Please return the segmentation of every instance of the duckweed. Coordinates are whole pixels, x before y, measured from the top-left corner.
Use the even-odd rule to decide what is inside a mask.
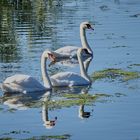
[[[140,74],[138,72],[126,71],[121,69],[117,69],[109,68],[111,69],[107,69],[99,71],[93,73],[91,77],[92,77],[93,80],[103,79],[104,78],[108,78],[114,80],[112,79],[120,78],[121,81],[128,81],[128,80],[140,78]]]

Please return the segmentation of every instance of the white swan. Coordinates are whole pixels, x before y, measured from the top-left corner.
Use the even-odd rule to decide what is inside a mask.
[[[14,93],[18,93],[18,92],[22,93],[39,92],[43,92],[47,90],[50,90],[52,87],[50,80],[48,76],[45,71],[46,71],[44,64],[46,63],[45,60],[46,62],[45,58],[43,58],[44,56],[42,54],[41,61],[41,65],[44,65],[40,67],[45,70],[42,70],[42,76],[47,76],[43,78],[44,80],[44,86],[33,77],[28,75],[22,74],[16,74],[5,79],[5,80],[1,85],[0,83],[0,88],[1,88],[3,92]],[[50,57],[52,56],[47,56],[49,55],[48,53],[46,57]]]
[[[7,78],[1,85],[1,90],[2,88],[3,92],[20,92],[25,93],[32,92],[36,92],[48,90],[52,88],[52,86],[56,87],[69,86],[78,86],[87,85],[91,84],[91,81],[84,67],[84,65],[82,59],[82,53],[86,50],[82,48],[79,48],[77,52],[77,55],[79,63],[81,75],[78,74],[73,72],[62,72],[54,75],[49,78],[46,68],[46,59],[49,57],[47,51],[44,51],[41,57],[41,66],[42,76],[44,84],[44,86],[40,83],[34,78],[28,75],[18,74],[15,75]]]
[[[50,84],[51,83],[53,87],[64,87],[79,86],[90,85],[91,83],[91,81],[84,67],[84,64],[82,58],[82,53],[84,53],[85,49],[83,48],[79,48],[77,52],[78,62],[79,62],[80,70],[81,75],[78,74],[73,72],[61,72],[54,75],[50,77],[50,80],[47,73],[48,72],[44,69],[46,66],[46,61],[42,61],[43,63],[41,64],[42,68],[41,67],[43,79],[45,85],[48,84],[48,80]],[[42,58],[46,59],[48,55],[47,51],[44,51],[43,56],[42,54]]]
[[[66,46],[61,48],[60,48],[54,51],[52,51],[48,50],[48,53],[53,55],[52,59],[53,58],[52,62],[53,61],[55,61],[55,59],[66,58],[74,58],[78,55],[75,55],[78,53],[76,53],[79,47],[70,46]],[[94,30],[89,22],[82,22],[80,25],[80,35],[82,47],[87,49],[87,51],[82,55],[88,56],[92,56],[93,54],[93,52],[89,45],[87,41],[86,34],[86,29],[90,29]]]
[[[5,81],[1,84],[1,88],[3,92],[13,93],[22,92],[20,93],[34,92],[38,92],[47,90],[48,89],[44,86],[33,77],[32,77],[28,75],[20,74],[16,74],[14,75],[9,77],[5,79]]]

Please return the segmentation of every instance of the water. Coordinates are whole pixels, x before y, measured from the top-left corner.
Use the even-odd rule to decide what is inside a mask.
[[[42,0],[28,1],[0,0],[0,7],[1,11],[0,15],[1,19],[0,26],[0,83],[7,77],[16,73],[22,73],[34,76],[38,80],[42,83],[40,67],[40,57],[42,52],[47,48],[54,50],[66,45],[72,45],[81,46],[79,35],[79,24],[83,21],[90,21],[94,24],[95,32],[87,31],[87,37],[90,45],[94,52],[94,58],[91,63],[88,72],[91,74],[96,71],[108,68],[119,68],[132,71],[139,71],[139,58],[140,19],[140,4],[139,0],[105,0],[86,0],[60,1]],[[139,79],[133,80],[126,82],[121,82],[117,80],[111,81],[104,79],[93,82],[92,87],[87,92],[90,94],[102,93],[112,95],[111,97],[101,99],[100,102],[94,102],[92,106],[85,105],[85,110],[91,113],[91,117],[82,119],[79,116],[79,112],[80,106],[73,106],[69,108],[64,107],[60,109],[48,110],[48,114],[50,119],[57,117],[56,125],[51,129],[45,128],[42,116],[42,107],[25,106],[30,102],[34,101],[38,102],[42,96],[41,95],[31,96],[33,99],[21,96],[13,98],[20,106],[12,106],[13,110],[1,100],[0,106],[0,137],[10,137],[20,139],[29,138],[35,136],[51,136],[69,134],[72,140],[98,139],[127,140],[140,139],[140,135],[139,131],[140,127],[140,113],[139,109],[140,103],[140,90]],[[78,65],[71,67],[57,64],[49,68],[49,74],[55,73],[58,71],[70,71],[79,72],[79,69]],[[57,94],[63,93],[61,91],[57,90]],[[4,94],[0,91],[1,98]],[[63,92],[72,92],[70,91],[63,90]],[[80,90],[76,91],[80,95]],[[57,96],[55,91],[53,96]]]

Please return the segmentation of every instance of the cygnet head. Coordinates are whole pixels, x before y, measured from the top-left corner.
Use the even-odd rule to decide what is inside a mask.
[[[80,28],[86,29],[90,29],[93,30],[95,29],[91,26],[90,22],[86,21],[87,22],[83,22],[80,24]]]

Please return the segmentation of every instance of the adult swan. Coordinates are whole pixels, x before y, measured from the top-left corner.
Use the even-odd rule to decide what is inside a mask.
[[[66,46],[61,48],[60,48],[54,51],[52,51],[48,50],[48,53],[53,55],[52,59],[53,58],[52,62],[53,61],[57,60],[55,59],[66,58],[73,58],[77,56],[76,53],[77,55],[77,51],[79,47],[71,46]],[[87,49],[88,50],[84,52],[84,56],[92,56],[93,54],[93,52],[89,45],[87,41],[86,34],[86,29],[89,29],[94,30],[90,23],[88,22],[82,22],[80,25],[80,35],[82,47],[83,48]]]
[[[2,88],[3,92],[10,92],[8,93],[18,92],[27,93],[32,92],[36,92],[50,90],[53,86],[57,87],[68,86],[78,86],[87,85],[91,84],[91,81],[84,67],[83,61],[82,58],[82,53],[84,53],[85,49],[81,48],[79,48],[77,52],[77,55],[79,63],[81,75],[78,74],[73,72],[61,72],[54,75],[49,78],[46,68],[46,61],[48,57],[50,57],[52,56],[48,56],[48,55],[47,51],[44,51],[41,57],[41,66],[42,76],[44,84],[44,86],[40,83],[34,78],[28,75],[18,74],[15,75],[7,78],[1,85],[1,90]]]

